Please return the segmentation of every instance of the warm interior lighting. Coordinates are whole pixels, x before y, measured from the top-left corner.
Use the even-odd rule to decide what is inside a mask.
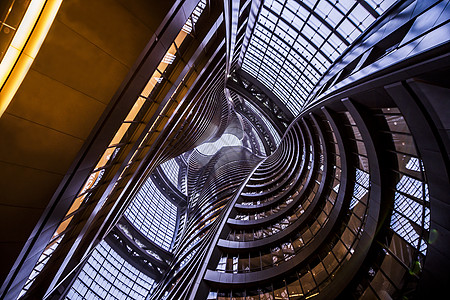
[[[77,197],[66,215],[67,216],[71,214],[79,208],[87,194],[84,194],[84,195]],[[58,231],[57,234],[59,234]]]
[[[1,88],[0,97],[0,117],[1,117],[14,96],[19,87],[32,64],[52,24],[62,2],[62,0],[32,0],[22,20],[14,37],[9,46],[3,59],[0,64],[0,84]]]
[[[117,147],[109,147],[111,148],[107,148],[107,150],[106,150],[101,158],[94,169],[95,170],[101,168],[106,165],[107,161],[108,162],[116,148]]]
[[[132,122],[136,117],[145,102],[149,97],[155,86],[163,80],[162,76],[166,70],[169,64],[173,63],[176,57],[177,51],[177,47],[183,42],[187,35],[187,33],[180,31],[175,40],[169,48],[148,82],[126,117],[107,148],[102,155],[93,171],[88,178],[60,224],[54,234],[52,239],[46,248],[51,250],[45,256],[50,257],[58,246],[65,232],[76,214],[81,208],[89,193],[88,190],[95,187],[99,178],[104,170],[99,170],[106,165],[113,155],[119,144],[127,132]],[[46,3],[31,35],[39,35],[40,40],[31,36],[18,60],[8,79],[8,73],[5,77],[6,82],[4,87],[12,82],[11,78],[18,79],[14,81],[15,84],[8,88],[8,93],[3,89],[0,94],[0,117],[5,110],[21,83],[33,61],[56,15],[62,0],[34,0],[33,3]],[[165,123],[161,122],[162,118],[160,114],[154,122],[130,160],[128,165],[123,169],[119,177],[114,184],[112,190],[114,190],[121,179],[125,177],[131,163],[138,154],[139,150],[146,143],[153,142],[157,135],[152,131],[156,124],[160,123],[156,130],[161,130]],[[22,57],[26,57],[29,56],[28,64],[21,68],[21,72],[15,72],[20,69],[17,66],[21,63]],[[159,103],[155,101],[152,106],[148,109],[147,113],[151,113],[151,109],[155,103],[155,110]],[[7,59],[13,66],[15,57],[11,53],[12,58]],[[33,280],[30,275],[25,286],[29,286],[30,282]],[[26,293],[27,287],[21,290],[21,294]],[[173,99],[163,108],[164,112],[168,105]],[[29,45],[35,45],[27,51]],[[152,137],[152,140],[147,141],[147,137]],[[11,97],[8,98],[3,96],[7,94]],[[105,202],[105,198],[101,204],[102,207]],[[19,74],[13,76],[14,72]],[[53,245],[55,245],[52,249],[49,248]],[[45,19],[48,23],[43,23]],[[28,62],[25,58],[23,61]],[[191,22],[190,19],[186,23]]]
[[[53,236],[53,239],[65,231],[73,217],[74,213],[79,210],[87,195],[86,191],[94,187],[94,185],[100,175],[100,168],[104,167],[110,159],[117,147],[115,146],[120,142],[127,132],[130,126],[130,122],[134,121],[140,110],[154,88],[162,79],[162,75],[168,66],[175,59],[177,48],[174,41],[169,48],[164,57],[150,79],[126,117],[107,148],[98,162],[94,170],[86,181],[78,196],[73,203],[66,214],[65,218],[56,231]],[[161,116],[158,116],[151,128],[147,133],[145,138],[142,141],[138,149],[143,145],[150,133],[161,118]],[[178,35],[176,39],[181,45],[187,35],[185,32],[181,31]],[[117,181],[124,177],[129,166],[128,164],[122,171]],[[137,149],[130,160],[130,164],[138,153]],[[114,189],[118,182],[116,182],[113,189]],[[167,107],[168,102],[163,110]],[[167,60],[169,56],[170,61]]]
[[[22,50],[25,46],[27,39],[30,35],[34,25],[37,21],[40,12],[43,8],[45,1],[40,0],[40,1],[35,0],[31,2],[21,22],[19,27],[12,40],[0,65],[0,75],[1,85],[3,85],[10,73]]]
[[[130,126],[130,123],[123,123],[120,127],[109,146],[111,146],[120,143],[120,142]]]
[[[317,293],[312,294],[306,297],[305,299],[308,299],[316,296],[320,293],[317,292]]]
[[[54,238],[60,234],[65,231],[73,217],[72,215],[71,217],[65,220],[61,223],[53,236],[53,238]]]
[[[291,294],[288,296],[293,297],[301,297],[304,295],[301,293],[293,293],[295,294]]]
[[[142,97],[139,97],[137,101],[136,101],[134,105],[125,119],[125,122],[129,122],[133,121],[140,110],[146,99]]]

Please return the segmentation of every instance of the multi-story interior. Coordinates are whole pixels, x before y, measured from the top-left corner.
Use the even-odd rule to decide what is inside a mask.
[[[450,138],[450,0],[166,0],[5,0],[0,3],[0,268],[0,299],[373,299],[444,299],[450,282]]]

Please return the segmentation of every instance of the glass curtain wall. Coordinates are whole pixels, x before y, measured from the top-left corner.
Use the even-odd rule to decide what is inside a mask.
[[[262,4],[250,41],[243,60],[242,68],[272,91],[287,107],[295,116],[301,112],[307,98],[314,87],[325,72],[342,53],[384,12],[396,2],[395,0],[342,0],[338,1],[322,0],[317,1],[311,0],[304,1],[288,0],[265,0]]]

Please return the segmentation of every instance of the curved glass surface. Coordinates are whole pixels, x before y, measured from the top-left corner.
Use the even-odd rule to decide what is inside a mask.
[[[162,164],[161,163],[161,168],[162,168],[167,177],[174,186],[178,188],[178,179],[180,168],[180,167],[176,160],[174,159],[172,159],[168,161]]]
[[[126,300],[131,299],[144,299],[153,288],[154,280],[139,271],[131,265],[117,253],[103,240],[96,247],[86,263],[72,286],[65,299],[122,299]]]
[[[336,59],[347,49],[349,45],[387,9],[396,1],[392,0],[338,0],[334,1],[326,0],[308,0],[304,1],[286,0],[266,0],[262,5],[260,13],[257,19],[251,39],[243,60],[242,68],[270,89],[287,107],[294,115],[298,115],[302,109],[308,96],[321,77]]]
[[[170,250],[176,227],[177,213],[177,206],[175,205],[166,198],[157,187],[150,177],[142,186],[138,192],[130,205],[124,214],[127,218],[142,234],[161,247],[166,250]]]

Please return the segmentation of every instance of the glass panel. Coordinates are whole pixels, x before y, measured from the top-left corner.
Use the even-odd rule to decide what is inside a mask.
[[[246,296],[245,298],[245,292],[239,292],[233,291],[232,294],[232,299],[241,300],[245,300]]]
[[[130,222],[144,235],[166,250],[169,250],[171,246],[175,231],[177,215],[177,207],[164,196],[152,180],[150,176],[136,194],[128,209],[125,211],[125,215]]]
[[[85,299],[113,299],[117,298],[129,300],[134,299],[145,299],[154,287],[154,280],[137,270],[118,254],[103,240],[96,247],[81,271],[71,288],[66,299],[76,299],[80,298]],[[99,295],[94,298],[93,295]]]
[[[243,60],[242,68],[256,78],[275,94],[287,107],[296,116],[302,109],[306,99],[319,79],[333,62],[375,19],[364,7],[356,2],[337,1],[333,2],[324,0],[314,1],[276,0],[264,2]],[[381,9],[377,6],[378,10],[383,11],[390,6],[386,5]]]
[[[270,300],[274,299],[273,296],[272,289],[271,285],[264,287],[259,290],[260,295],[260,299],[263,300]]]
[[[408,133],[410,132],[408,127],[402,115],[385,115],[385,118],[391,131],[395,132],[399,132]]]
[[[381,268],[386,276],[388,276],[393,285],[397,287],[402,287],[404,282],[404,278],[406,278],[406,274],[408,273],[408,270],[402,266],[399,262],[396,261],[394,257],[390,255],[386,255],[384,260],[381,266]]]
[[[253,292],[247,292],[246,300],[259,300],[260,298],[258,293],[257,292],[251,293]]]
[[[412,177],[421,179],[422,178],[421,169],[421,161],[419,158],[413,157],[409,155],[403,154],[397,154],[398,168],[399,171],[405,174],[412,176]]]
[[[180,167],[176,159],[172,159],[168,161],[162,164],[161,163],[161,167],[164,172],[171,182],[176,188],[179,188],[178,179],[180,168]]]
[[[277,247],[273,249],[272,250],[272,259],[273,263],[275,266],[279,264],[283,259],[284,256],[283,255],[281,248]]]
[[[313,268],[312,267],[311,271],[318,286],[319,285],[327,278],[328,275],[322,262],[319,262],[319,264]]]
[[[359,218],[364,219],[366,212],[367,207],[361,202],[358,202],[353,209],[354,214],[359,217]]]
[[[308,229],[303,233],[302,238],[305,243],[307,243],[312,239],[313,235],[309,229]]]
[[[300,282],[297,280],[295,280],[295,281],[287,285],[287,288],[290,300],[295,299],[301,299],[303,295],[302,288],[301,290]]]
[[[118,130],[110,144],[110,146],[118,144],[122,139],[130,126],[130,124],[128,123],[123,123]]]
[[[365,291],[361,297],[360,299],[363,300],[375,300],[380,298],[376,296],[370,287],[367,287]]]
[[[395,211],[392,215],[391,222],[391,227],[397,234],[403,238],[414,247],[417,248],[418,246],[419,241],[420,237],[418,233],[413,225],[413,223],[409,220],[396,212]]]
[[[136,101],[132,108],[125,119],[125,121],[134,121],[136,116],[140,110],[146,99],[142,97],[139,97]]]
[[[211,291],[208,295],[207,300],[213,300],[218,299],[217,296],[218,298],[217,292],[215,292]]]
[[[284,285],[284,280],[280,285],[282,284],[282,286],[277,286],[277,284],[274,284],[274,295],[275,299],[284,299],[288,300],[288,293],[285,286]]]
[[[294,250],[295,248],[298,252],[298,248],[299,249],[304,246],[304,245],[303,241],[301,237],[297,238],[296,240],[294,240],[292,244],[293,244]]]
[[[228,257],[226,263],[226,271],[228,272],[232,272],[233,270],[233,257]]]
[[[312,274],[309,271],[304,274],[305,275],[300,276],[300,281],[303,288],[304,293],[306,294],[312,290],[316,287]]]
[[[338,264],[338,262],[332,252],[329,252],[327,256],[323,259],[323,263],[325,267],[329,274],[331,274],[337,266]]]
[[[417,155],[414,142],[412,136],[405,134],[396,133],[392,133],[392,137],[394,144],[396,150],[400,152],[417,156]]]
[[[349,221],[348,226],[354,233],[358,233],[361,225],[361,222],[359,218],[354,214],[353,213]],[[359,204],[357,205],[361,205],[363,204]]]
[[[225,257],[221,257],[221,259],[220,259],[217,267],[216,270],[220,272],[224,272],[226,268],[226,264],[227,258],[225,255]]]
[[[348,227],[347,227],[343,234],[342,234],[341,238],[344,244],[349,248],[351,247],[355,239],[355,236]]]
[[[230,296],[231,296],[230,292],[219,291],[218,294],[218,298],[216,299],[221,300],[230,300]]]
[[[249,258],[247,257],[241,257],[240,255],[239,260],[239,264],[238,268],[239,272],[249,272],[250,270],[249,262]],[[243,254],[244,256],[246,255],[244,254]]]
[[[343,243],[339,240],[338,241],[332,250],[335,256],[338,260],[338,261],[342,261],[346,255],[347,253],[347,249]]]
[[[391,240],[390,246],[389,248],[394,255],[407,266],[410,267],[412,266],[410,265],[413,260],[415,249],[413,248],[401,238],[396,234],[394,233]]]
[[[269,254],[263,254],[261,257],[262,267],[264,268],[271,267],[272,265],[272,255],[271,253]]]
[[[107,148],[99,161],[94,169],[96,170],[105,166],[107,162],[112,158],[110,157],[114,157],[114,152],[117,148],[117,150],[120,148],[113,147],[109,147],[111,148]]]
[[[377,273],[370,283],[372,287],[381,299],[385,299],[387,295],[392,295],[396,290],[395,288],[389,281],[382,273],[382,272],[378,271]]]
[[[360,141],[356,141],[357,149],[358,153],[362,155],[367,156],[366,148],[365,147],[364,143]]]

